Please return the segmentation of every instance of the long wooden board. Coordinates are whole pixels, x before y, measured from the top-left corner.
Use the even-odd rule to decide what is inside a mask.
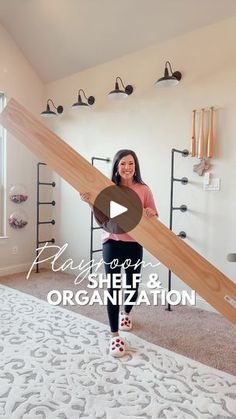
[[[144,215],[140,222],[129,234],[142,245],[154,256],[200,295],[227,318],[232,322],[236,324],[236,284],[178,237],[156,218],[147,219]],[[68,182],[77,190],[81,192],[89,191],[92,196],[92,204],[97,196],[105,187],[112,185],[111,181],[66,143],[44,125],[26,109],[12,98],[0,116],[0,123],[13,135]]]

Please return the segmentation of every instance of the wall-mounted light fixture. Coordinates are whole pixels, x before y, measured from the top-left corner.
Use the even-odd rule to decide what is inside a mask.
[[[116,100],[117,98],[117,100],[126,98],[133,93],[133,86],[131,85],[124,86],[122,79],[120,77],[116,77],[115,88],[115,89],[108,93],[109,98]],[[123,89],[122,90],[119,86],[118,79],[120,83]]]
[[[158,79],[155,83],[156,86],[161,87],[165,87],[174,86],[178,84],[182,77],[182,74],[178,71],[173,72],[172,69],[171,65],[169,61],[166,61],[165,65],[164,76]],[[168,69],[169,66],[169,70]]]
[[[46,110],[40,113],[44,117],[51,117],[57,115],[57,114],[58,113],[59,114],[63,113],[63,106],[59,105],[60,106],[56,107],[51,99],[48,99],[47,102]],[[54,107],[57,112],[55,112],[50,109],[49,103],[50,101],[53,107]]]
[[[83,89],[79,89],[78,94],[78,98],[77,102],[76,102],[71,106],[73,107],[80,108],[80,109],[89,107],[89,105],[93,105],[95,102],[95,98],[92,96],[87,97]],[[83,95],[86,101],[87,102],[83,101],[82,102],[81,93],[83,93]]]

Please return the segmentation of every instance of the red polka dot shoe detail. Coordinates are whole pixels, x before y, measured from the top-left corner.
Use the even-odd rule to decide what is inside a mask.
[[[110,344],[109,354],[114,357],[120,357],[124,356],[126,351],[125,350],[125,343],[123,339],[118,336],[116,336],[112,338]]]
[[[132,320],[130,315],[123,312],[120,313],[119,324],[119,329],[125,331],[130,331],[132,328]]]

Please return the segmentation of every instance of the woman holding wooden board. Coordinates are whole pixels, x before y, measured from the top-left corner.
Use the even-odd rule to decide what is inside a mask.
[[[133,281],[133,274],[140,274],[143,251],[142,246],[138,243],[126,232],[113,232],[106,229],[103,233],[102,237],[103,247],[103,257],[105,265],[106,275],[120,274],[121,270],[121,266],[125,261],[130,260],[129,266],[125,268],[126,280],[126,284],[135,292],[130,302],[135,303],[138,296],[138,282]],[[121,187],[127,187],[136,193],[142,204],[142,210],[147,217],[153,217],[158,215],[151,190],[143,181],[141,176],[139,162],[135,153],[131,150],[121,150],[116,153],[113,162],[111,180],[117,185]],[[110,344],[110,354],[115,357],[122,357],[125,353],[125,342],[119,336],[119,330],[123,330],[128,331],[132,329],[132,322],[130,314],[133,305],[124,306],[124,311],[119,314],[119,304],[114,304],[108,300],[107,310],[112,336]],[[90,203],[90,193],[84,193],[80,195],[83,201]],[[113,297],[114,291],[113,280],[111,280],[111,287],[109,287],[109,292]],[[114,259],[118,262],[115,266],[111,265]]]

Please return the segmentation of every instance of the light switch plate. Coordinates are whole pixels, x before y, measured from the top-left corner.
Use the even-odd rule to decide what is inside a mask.
[[[219,191],[220,189],[220,178],[211,178],[209,184],[203,183],[203,188],[204,190],[213,191]]]
[[[211,180],[211,173],[210,172],[206,172],[204,176],[203,182],[204,180],[204,185],[209,185]]]

